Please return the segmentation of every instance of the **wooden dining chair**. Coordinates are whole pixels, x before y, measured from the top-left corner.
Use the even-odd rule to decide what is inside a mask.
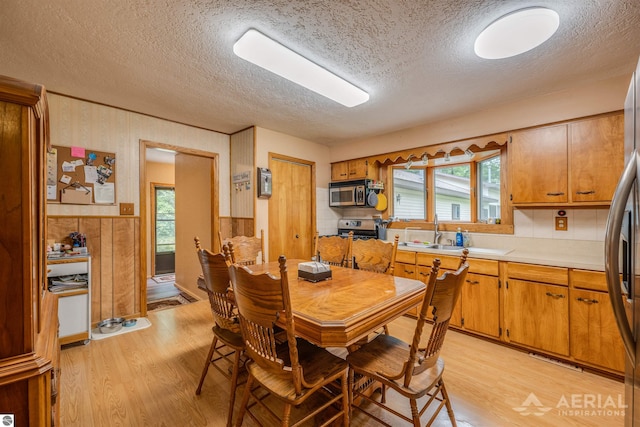
[[[364,270],[388,274],[393,275],[399,239],[399,235],[395,235],[394,242],[387,242],[377,239],[358,239],[353,241],[352,248],[352,256],[353,260],[352,267]]]
[[[373,340],[347,356],[349,367],[349,387],[351,407],[383,423],[381,419],[365,408],[365,402],[369,402],[418,427],[422,425],[420,418],[434,401],[438,404],[426,425],[432,424],[442,407],[446,407],[451,423],[455,427],[456,423],[452,407],[443,380],[444,362],[439,356],[449,324],[452,313],[468,271],[468,264],[464,263],[456,272],[445,272],[441,277],[437,277],[440,264],[440,259],[434,259],[424,298],[419,314],[411,343],[407,343],[391,335],[379,335]],[[391,388],[410,401],[411,417],[393,408],[386,404],[386,388]],[[368,380],[375,380],[382,384],[383,390],[380,401],[366,395],[358,384],[367,384]],[[433,325],[426,347],[422,348],[420,344],[429,306],[432,306]],[[418,410],[417,399],[428,396],[422,408]]]
[[[348,264],[351,257],[351,251],[353,239],[353,231],[350,231],[347,238],[339,236],[320,236],[317,231],[314,238],[314,250],[313,255],[322,262],[332,265],[346,267]]]
[[[265,263],[264,238],[264,230],[261,230],[260,237],[251,236],[238,236],[227,238],[223,240],[220,231],[219,233],[220,249],[221,253],[223,245],[230,243],[233,245],[233,250],[232,255],[234,263],[242,265],[251,265],[255,264],[260,256],[261,263]]]
[[[296,336],[290,298],[286,260],[285,256],[279,256],[280,279],[266,273],[253,275],[247,266],[232,265],[230,269],[246,352],[250,359],[247,364],[248,378],[244,390],[240,411],[235,424],[240,426],[246,413],[260,425],[259,419],[249,405],[250,398],[255,401],[250,406],[257,404],[279,420],[278,425],[290,426],[292,407],[299,407],[307,412],[292,425],[298,426],[321,415],[328,418],[322,425],[327,426],[341,418],[344,426],[349,425],[349,410],[347,380],[347,365],[344,360]],[[273,397],[285,404],[281,419],[267,404],[268,397]],[[284,319],[287,341],[280,343],[277,339],[276,321]],[[319,404],[311,406],[301,405],[317,392],[322,392],[326,398],[320,402],[310,399]]]
[[[240,330],[240,326],[235,306],[230,298],[230,278],[228,269],[230,264],[223,253],[215,254],[201,247],[199,238],[195,236],[194,240],[199,261],[202,269],[204,285],[209,298],[211,309],[215,322],[213,328],[213,338],[195,395],[200,395],[209,366],[212,366],[230,380],[230,398],[227,417],[227,426],[231,426],[234,406],[236,389],[239,382],[239,373],[241,365],[241,360],[245,347]]]

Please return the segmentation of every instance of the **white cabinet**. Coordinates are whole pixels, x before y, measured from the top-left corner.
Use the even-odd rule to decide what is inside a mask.
[[[47,267],[47,276],[49,280],[49,290],[58,296],[59,341],[61,345],[81,341],[87,342],[91,337],[91,301],[90,286],[91,280],[90,267],[91,263],[89,256],[76,257],[48,260]]]

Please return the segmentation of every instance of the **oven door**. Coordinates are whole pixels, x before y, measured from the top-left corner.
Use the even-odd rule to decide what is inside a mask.
[[[344,187],[332,187],[329,189],[330,195],[329,194],[330,199],[329,206],[331,207],[352,206],[356,205],[356,186],[346,186]]]

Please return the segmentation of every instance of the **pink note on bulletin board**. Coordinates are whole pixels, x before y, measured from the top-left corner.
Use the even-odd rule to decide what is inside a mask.
[[[85,149],[84,147],[72,146],[70,148],[72,157],[83,158],[85,157]]]

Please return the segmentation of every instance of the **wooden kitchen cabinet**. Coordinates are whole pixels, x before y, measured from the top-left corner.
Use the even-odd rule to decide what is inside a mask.
[[[622,341],[618,329],[608,293],[605,273],[600,271],[592,271],[575,269],[570,271],[570,295],[571,355],[577,361],[622,373],[625,367],[625,353]]]
[[[46,196],[45,178],[46,166],[45,154],[49,144],[48,113],[45,87],[0,76],[0,179],[5,189],[0,200],[0,248],[4,248],[0,257],[0,285],[2,326],[0,336],[0,414],[13,417],[12,426],[50,426],[59,424],[58,406],[59,354],[57,310],[57,298],[46,290],[46,244],[45,240]]]
[[[462,289],[461,300],[461,325],[463,329],[496,338],[500,338],[500,284],[498,276],[498,261],[488,260],[468,259],[469,269],[466,280]]]
[[[578,361],[594,365],[619,372],[624,372],[625,366],[625,354],[623,344],[617,326],[608,293],[573,289],[570,291],[571,355]]]
[[[396,260],[393,275],[399,277],[403,277],[407,278],[416,279],[416,253],[408,251],[398,251],[396,255]],[[414,316],[417,316],[420,305],[418,307],[412,309],[407,313]]]
[[[570,202],[611,202],[618,180],[624,166],[624,118],[622,114],[618,114],[574,122],[569,125],[569,149],[570,169],[569,182],[571,190],[570,195]]]
[[[567,268],[549,267],[508,262],[507,267],[507,279],[504,290],[504,324],[506,337],[509,342],[564,356],[569,356],[569,305],[568,272]]]
[[[510,176],[508,184],[511,190],[511,201],[513,205],[532,206],[568,206],[609,205],[616,185],[624,165],[624,126],[623,113],[614,113],[596,117],[514,132],[510,136],[508,151]]]
[[[378,169],[375,165],[375,162],[371,162],[366,159],[356,159],[331,164],[331,181],[339,181],[361,179],[378,179]]]
[[[550,203],[568,203],[568,184],[567,180],[568,166],[567,135],[568,125],[557,125],[514,132],[511,136],[508,148],[510,178],[508,183],[511,189],[511,204]]]

